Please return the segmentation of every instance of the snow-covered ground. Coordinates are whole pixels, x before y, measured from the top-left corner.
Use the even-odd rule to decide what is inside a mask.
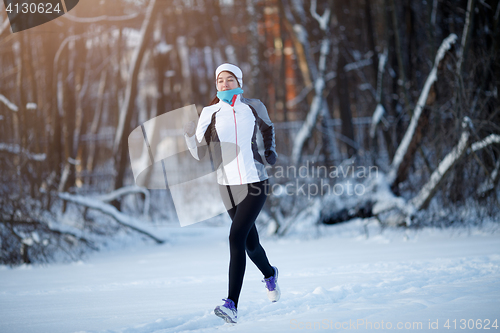
[[[322,238],[293,235],[284,239],[269,238],[263,235],[261,240],[273,265],[278,266],[282,298],[276,303],[268,302],[261,274],[249,260],[239,305],[239,324],[230,327],[212,313],[226,295],[229,251],[227,241],[228,225],[209,227],[201,223],[184,228],[165,228],[160,231],[169,241],[161,246],[150,244],[92,254],[83,261],[71,264],[55,264],[44,267],[0,268],[0,332],[131,332],[259,332],[330,331],[352,330],[363,331],[417,331],[421,332],[450,331],[497,331],[500,319],[500,232],[481,229],[430,229],[407,231],[387,229],[382,232],[374,225],[367,240],[360,221],[321,227]]]

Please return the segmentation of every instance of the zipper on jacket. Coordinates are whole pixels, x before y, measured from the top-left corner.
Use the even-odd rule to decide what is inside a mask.
[[[238,153],[238,147],[237,134],[237,130],[236,113],[234,107],[233,108],[233,112],[235,127],[235,132],[236,150],[236,158],[238,171],[240,179],[240,184],[242,184],[242,179],[240,170],[239,166]]]

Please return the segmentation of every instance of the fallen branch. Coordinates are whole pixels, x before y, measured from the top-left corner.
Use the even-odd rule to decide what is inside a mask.
[[[437,69],[439,64],[444,57],[445,54],[457,40],[457,36],[454,34],[450,34],[442,43],[437,53],[433,67],[425,83],[417,103],[411,120],[407,130],[394,156],[387,179],[389,184],[392,186],[398,175],[400,173],[401,165],[407,153],[416,131],[420,116],[427,100],[430,89],[434,82],[437,81]]]
[[[116,222],[149,237],[155,241],[159,244],[166,242],[164,240],[160,239],[153,235],[154,229],[142,225],[142,221],[136,219],[128,215],[124,214],[119,211],[114,207],[99,200],[93,198],[85,197],[77,195],[72,195],[68,193],[58,193],[59,197],[64,200],[70,202],[94,209],[99,211],[110,216],[116,220]]]
[[[425,209],[436,192],[447,174],[466,152],[469,145],[469,141],[470,133],[467,129],[467,116],[462,123],[462,127],[464,130],[457,145],[453,148],[451,152],[447,154],[436,169],[432,174],[428,182],[423,186],[418,195],[411,199],[410,202],[415,208],[417,210]]]
[[[358,202],[355,209],[343,209],[332,213],[321,221],[327,224],[342,222],[360,216],[358,207],[367,207],[371,208],[362,212],[365,216],[363,218],[374,216],[383,224],[390,225],[410,225],[412,218],[417,211],[427,208],[431,200],[437,192],[442,184],[446,176],[465,154],[471,153],[484,148],[492,144],[500,144],[500,135],[492,134],[480,141],[474,143],[469,146],[470,142],[470,134],[469,127],[471,122],[469,118],[465,117],[462,123],[463,131],[457,144],[442,160],[427,182],[416,196],[408,201],[401,197],[395,196],[391,190],[389,185],[382,174],[366,183],[366,192],[373,195],[365,197]],[[482,194],[494,188],[500,177],[500,160],[497,160],[494,170],[478,188],[477,193]],[[381,215],[389,213],[382,223]],[[367,204],[372,204],[371,207]]]
[[[115,200],[125,195],[131,194],[140,193],[144,194],[145,198],[143,213],[143,216],[147,216],[149,212],[150,202],[150,194],[148,190],[142,187],[136,186],[127,186],[106,194],[94,196],[94,198],[103,202],[110,202]]]

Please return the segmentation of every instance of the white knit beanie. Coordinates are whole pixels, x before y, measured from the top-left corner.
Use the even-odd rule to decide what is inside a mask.
[[[240,68],[232,64],[226,63],[225,63],[218,66],[215,73],[216,75],[216,82],[220,73],[224,71],[228,71],[233,73],[236,77],[239,83],[240,87],[243,87],[242,72]],[[216,85],[217,87],[217,82]]]

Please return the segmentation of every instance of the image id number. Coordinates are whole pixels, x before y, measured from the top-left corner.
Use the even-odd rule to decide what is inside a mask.
[[[491,320],[487,319],[482,320],[480,319],[475,320],[471,319],[465,320],[467,319],[462,319],[458,320],[456,319],[452,320],[448,319],[443,326],[448,329],[464,329],[462,330],[469,329],[498,329],[498,324],[496,319],[492,322]]]
[[[47,13],[45,14],[60,13],[61,11],[59,2],[54,7],[52,3],[30,3],[24,2],[22,3],[17,3],[13,5],[9,3],[6,10],[9,14],[13,12],[16,13]]]

